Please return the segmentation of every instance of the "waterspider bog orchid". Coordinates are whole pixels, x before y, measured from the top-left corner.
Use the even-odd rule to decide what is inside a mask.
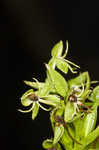
[[[42,106],[40,103],[42,103],[50,106],[50,105],[54,107],[56,107],[60,102],[60,100],[58,96],[56,95],[52,95],[50,94],[45,96],[41,96],[40,93],[41,91],[39,90],[35,92],[34,93],[33,89],[31,89],[26,92],[24,94],[21,98],[21,101],[22,105],[26,107],[31,105],[31,108],[28,110],[23,110],[19,109],[19,111],[25,113],[33,111],[32,112],[32,119],[34,120],[38,113],[39,109],[39,107],[46,111],[50,111],[52,109],[50,108],[48,109]],[[39,84],[39,83],[37,80],[38,84]]]
[[[31,89],[24,93],[21,98],[21,102],[24,107],[31,107],[27,110],[28,109],[24,110],[19,109],[19,111],[24,113],[31,112],[32,112],[32,117],[33,121],[36,118],[39,111],[39,107],[46,111],[50,111],[50,120],[53,132],[53,136],[49,139],[45,140],[42,145],[44,149],[51,150],[62,150],[63,148],[66,150],[98,150],[99,148],[99,125],[96,125],[97,121],[97,117],[98,115],[97,111],[99,104],[99,85],[94,88],[93,89],[92,84],[96,84],[99,82],[97,81],[91,81],[90,77],[88,72],[84,72],[79,74],[79,75],[74,78],[68,80],[68,78],[64,78],[61,72],[65,73],[67,76],[67,74],[69,70],[73,73],[77,73],[77,69],[81,68],[80,67],[74,63],[66,59],[68,51],[69,45],[68,46],[68,41],[66,41],[66,49],[63,55],[63,43],[64,42],[60,41],[52,48],[51,54],[51,58],[48,63],[45,63],[46,71],[46,78],[43,82],[39,82],[37,79],[33,78],[36,81],[24,81],[27,85],[31,87]],[[45,105],[49,106],[47,107],[49,108],[45,108]]]

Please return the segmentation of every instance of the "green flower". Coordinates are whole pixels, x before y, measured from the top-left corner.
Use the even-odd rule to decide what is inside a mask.
[[[31,106],[31,108],[27,110],[23,110],[19,109],[19,111],[25,113],[33,111],[32,112],[32,119],[34,120],[37,115],[39,111],[39,107],[46,111],[50,111],[51,109],[52,108],[48,108],[48,109],[42,106],[41,103],[55,107],[58,105],[59,105],[60,101],[60,98],[58,96],[54,95],[49,95],[51,94],[44,96],[39,96],[39,91],[35,91],[34,93],[33,89],[31,89],[29,90],[22,95],[21,100],[22,105],[25,107]]]
[[[54,68],[56,67],[63,72],[67,74],[68,72],[68,70],[69,68],[72,73],[76,73],[78,72],[74,70],[81,67],[79,67],[79,66],[72,62],[64,58],[67,56],[69,46],[68,45],[68,41],[66,41],[66,49],[64,54],[62,56],[63,50],[63,43],[64,42],[60,41],[52,48],[51,53],[52,57],[49,62],[48,64],[52,69],[56,69]],[[72,68],[71,65],[75,67],[76,68]]]

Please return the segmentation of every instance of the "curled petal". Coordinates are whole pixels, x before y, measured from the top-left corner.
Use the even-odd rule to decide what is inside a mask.
[[[23,113],[26,113],[31,112],[33,108],[28,109],[30,110],[23,110],[19,109],[17,110]]]
[[[52,108],[48,108],[48,109],[44,107],[40,104],[39,105],[42,109],[46,111],[50,111],[51,109]]]
[[[76,67],[76,68],[80,68],[81,67],[72,62],[66,59],[63,60],[70,64]]]
[[[17,110],[23,113],[26,113],[31,112],[35,105],[35,103],[33,103],[32,107],[28,110],[23,110],[19,109]]]

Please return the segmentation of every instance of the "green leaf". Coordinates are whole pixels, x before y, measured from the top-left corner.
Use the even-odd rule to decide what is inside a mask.
[[[35,102],[34,105],[34,107],[32,111],[32,119],[34,120],[36,117],[39,111],[39,104]]]
[[[90,97],[88,98],[94,102],[99,102],[99,86],[96,86],[93,91]]]
[[[88,72],[84,72],[82,73],[78,76],[77,77],[72,79],[68,81],[69,86],[71,87],[76,86],[74,85],[81,86],[83,82],[84,85],[85,83],[89,77],[89,76]]]
[[[68,134],[66,129],[65,128],[63,136],[61,137],[60,142],[66,150],[73,150],[72,145],[73,147],[73,142],[69,135]]]
[[[53,144],[53,143],[52,139],[45,139],[47,140],[43,141],[43,145],[42,143],[43,148],[47,149],[52,148]]]
[[[21,102],[23,106],[28,106],[33,103],[28,97],[30,95],[34,93],[33,90],[34,89],[31,89],[29,90],[23,94],[21,98]]]
[[[88,134],[88,136],[84,139],[83,143],[85,144],[83,145],[87,145],[93,142],[99,135],[99,125],[95,130]]]
[[[47,77],[45,81],[46,87],[48,84],[49,89],[48,94],[50,93],[55,94],[56,92],[56,91],[53,85],[52,84],[51,78],[50,77],[48,73],[48,70],[47,73]],[[43,88],[44,88],[44,87],[43,86]]]
[[[57,68],[61,70],[62,72],[67,73],[68,71],[68,64],[63,60],[57,58],[56,60],[56,64]]]
[[[76,113],[76,108],[72,102],[68,101],[65,107],[64,119],[66,123],[67,122],[72,121],[73,118]]]
[[[95,108],[91,113],[87,114],[84,118],[84,122],[83,129],[82,128],[83,132],[85,138],[95,127],[97,118],[97,108]]]
[[[75,138],[79,141],[81,141],[84,137],[83,132],[82,128],[83,130],[84,118],[81,118],[81,117],[73,121],[73,124],[75,128]]]
[[[56,90],[57,93],[64,97],[66,96],[68,89],[68,85],[64,78],[56,71],[52,69],[47,65],[46,66],[48,70],[48,73],[50,77],[50,81],[51,79],[50,83],[51,81],[53,85]]]
[[[63,45],[62,41],[58,42],[52,49],[51,53],[52,57],[55,57],[63,55],[62,54],[63,49]]]
[[[54,133],[54,135],[53,144],[59,143],[58,142],[62,136],[64,132],[64,128],[63,125],[58,125],[60,126],[55,126]]]
[[[83,116],[79,118],[74,121],[73,120],[73,124],[75,129],[75,139],[78,141],[80,141],[78,142],[82,144],[80,145],[76,143],[75,144],[74,148],[75,147],[74,149],[77,150],[79,149],[84,150],[89,150],[84,148],[86,147],[83,145],[84,135],[83,131],[84,123],[84,117],[86,116]]]

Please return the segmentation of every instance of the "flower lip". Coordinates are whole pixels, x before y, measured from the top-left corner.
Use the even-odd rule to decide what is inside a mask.
[[[32,101],[38,101],[39,100],[38,96],[33,93],[34,94],[31,94],[27,97]]]

